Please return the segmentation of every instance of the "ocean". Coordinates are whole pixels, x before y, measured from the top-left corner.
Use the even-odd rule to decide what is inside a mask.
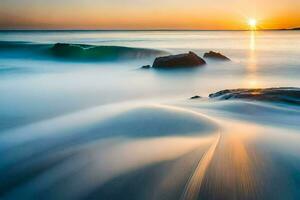
[[[300,97],[299,93],[300,81],[300,31],[0,31],[0,199],[144,199],[185,200],[207,199],[300,199]],[[230,58],[228,62],[206,59],[207,64],[201,67],[177,69],[140,69],[145,65],[151,65],[156,57],[173,54],[185,53],[192,51],[200,56],[209,51],[217,51]],[[224,98],[209,98],[209,94],[228,89],[252,89],[285,87],[279,97],[272,93],[269,99],[252,97],[265,92],[253,90],[242,98],[235,94],[232,99]],[[60,49],[58,43],[73,44]],[[200,99],[189,99],[198,94]]]

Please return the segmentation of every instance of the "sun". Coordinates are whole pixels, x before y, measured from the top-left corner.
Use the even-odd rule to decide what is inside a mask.
[[[251,30],[255,30],[257,25],[257,20],[255,19],[249,19],[248,22],[248,24]]]

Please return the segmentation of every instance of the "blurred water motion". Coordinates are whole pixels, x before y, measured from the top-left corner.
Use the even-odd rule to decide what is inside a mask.
[[[0,199],[72,199],[185,200],[206,199],[210,200],[229,199],[245,200],[262,199],[300,199],[300,180],[299,131],[300,111],[299,106],[283,102],[252,101],[237,99],[229,101],[221,101],[207,98],[207,94],[225,89],[289,86],[299,87],[300,59],[300,33],[296,31],[277,31],[259,32],[167,31],[139,32],[121,31],[103,32],[99,31],[79,32],[32,32],[0,32],[0,97]],[[210,50],[219,51],[230,58],[232,62],[219,62],[207,59],[207,66],[198,69],[169,71],[161,70],[138,70],[141,66],[152,63],[157,54],[173,54],[187,52],[191,50],[200,55]],[[49,55],[49,50],[58,42],[87,45],[96,45],[98,50],[103,50],[101,46],[118,46],[122,55],[114,54],[119,59],[87,60],[92,56],[85,52],[84,60],[63,59]],[[188,99],[196,94],[203,97],[192,100]],[[125,59],[128,50],[135,56]]]

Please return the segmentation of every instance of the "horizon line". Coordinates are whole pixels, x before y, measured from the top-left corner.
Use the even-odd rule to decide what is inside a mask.
[[[295,27],[293,28],[289,28],[269,29],[258,29],[254,30],[248,29],[1,29],[0,27],[0,32],[11,31],[291,31],[300,30],[300,27]]]

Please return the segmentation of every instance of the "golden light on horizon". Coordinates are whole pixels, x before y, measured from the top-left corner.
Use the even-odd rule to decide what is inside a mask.
[[[255,19],[249,19],[248,22],[248,24],[251,30],[256,30],[257,24],[257,20]]]
[[[57,1],[45,0],[41,1],[33,0],[3,0],[0,5],[0,29],[56,29],[105,30],[210,30],[249,30],[286,29],[300,26],[300,14],[299,10],[300,4],[300,0],[288,0],[290,1],[279,0],[275,3],[271,0],[257,0],[247,1],[245,0],[237,1],[234,6],[229,6],[233,0],[222,0],[217,2],[206,0],[201,1],[191,0],[184,1],[180,0],[172,1],[172,6],[170,6],[170,1],[163,1],[143,0],[144,4],[140,4],[140,0],[126,0],[125,3],[119,3],[123,0],[104,1],[106,0],[90,0],[86,1],[70,0],[63,0]]]

